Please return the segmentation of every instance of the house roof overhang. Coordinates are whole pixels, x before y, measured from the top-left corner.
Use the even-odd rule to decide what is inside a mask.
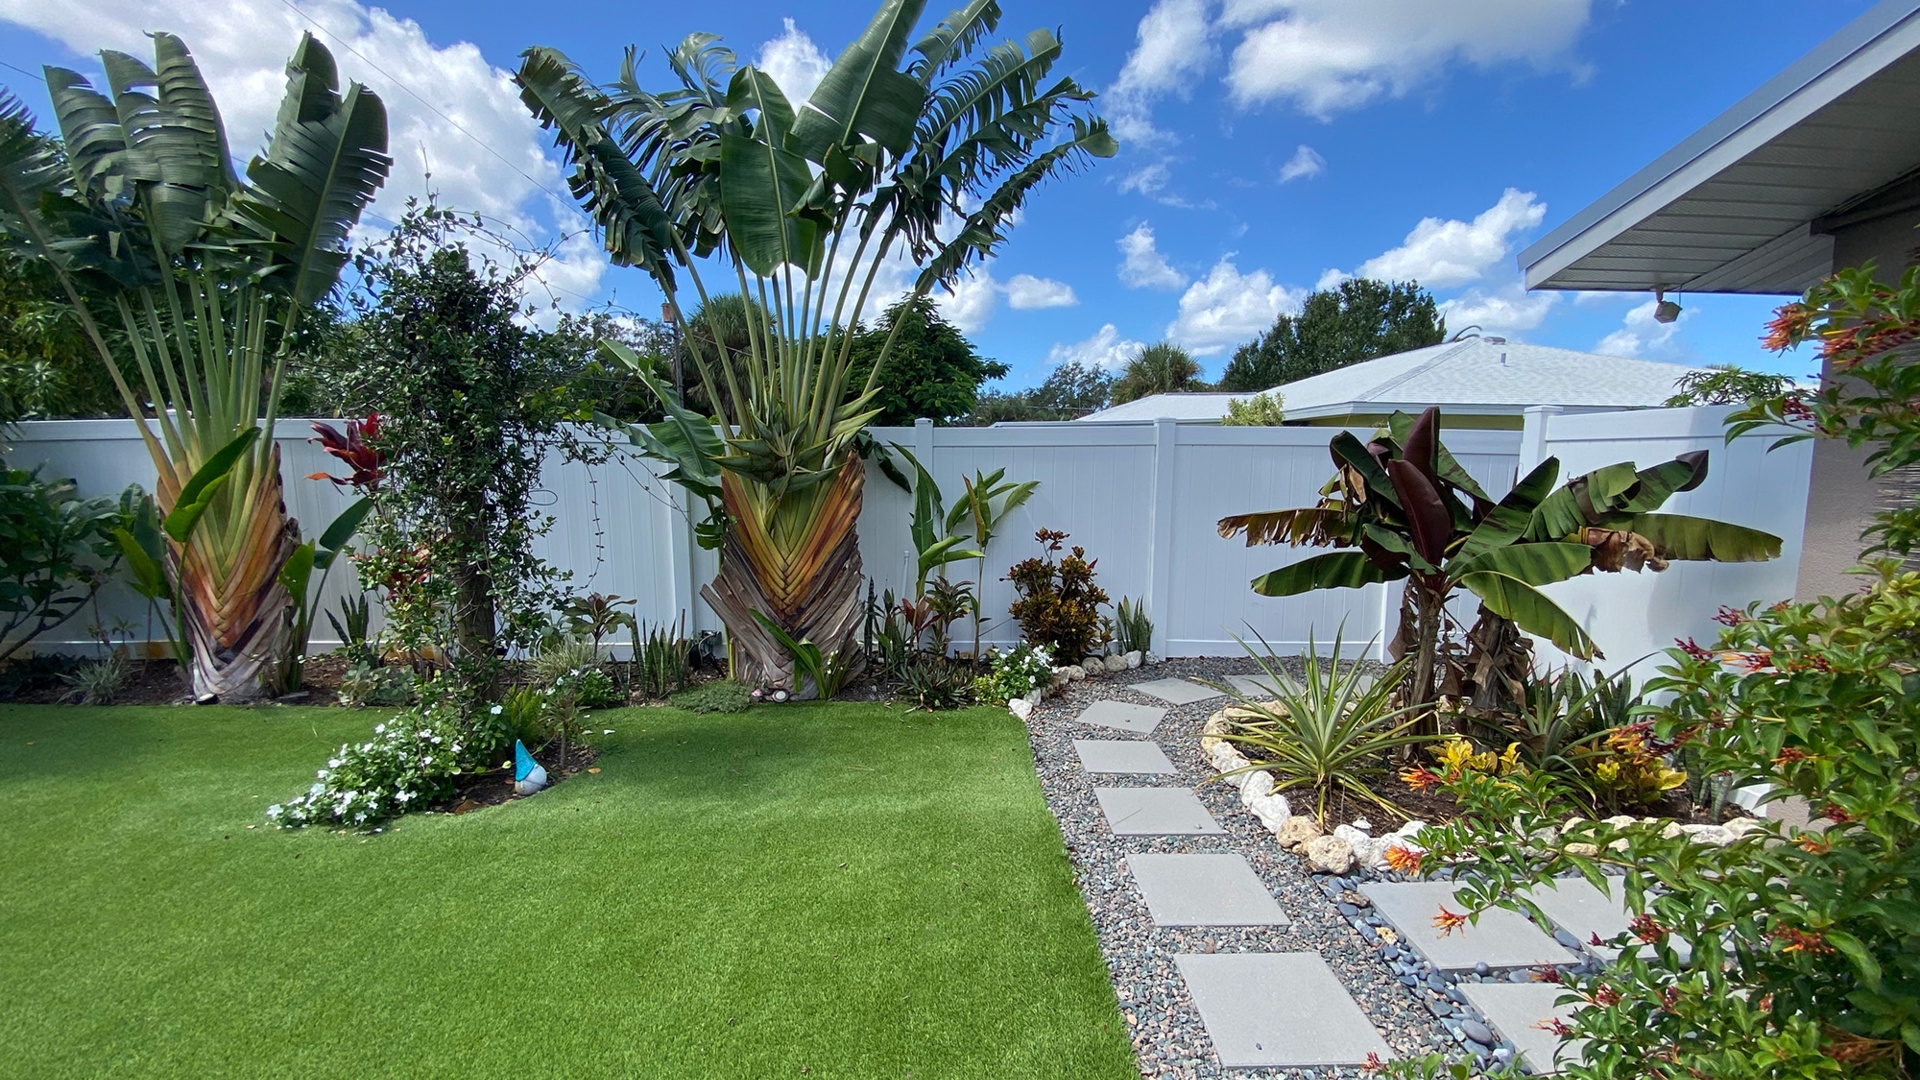
[[[1740,102],[1521,253],[1518,260],[1528,289],[1797,294],[1831,271],[1835,228],[1920,207],[1920,0],[1883,0]]]

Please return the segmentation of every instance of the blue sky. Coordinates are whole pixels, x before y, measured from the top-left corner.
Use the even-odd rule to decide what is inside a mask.
[[[1867,0],[1162,0],[1158,3],[1006,0],[1002,34],[1055,26],[1065,39],[1064,70],[1104,94],[1098,103],[1123,137],[1121,155],[1037,193],[1004,253],[944,304],[985,353],[1013,366],[1012,385],[1032,385],[1066,357],[1118,364],[1138,344],[1169,338],[1191,348],[1214,375],[1237,345],[1337,273],[1420,277],[1446,305],[1451,324],[1563,347],[1686,362],[1728,362],[1801,375],[1810,364],[1760,351],[1758,333],[1774,299],[1684,296],[1686,315],[1670,328],[1651,322],[1649,296],[1558,296],[1520,292],[1513,256],[1870,6]],[[46,115],[44,89],[18,71],[51,63],[88,69],[101,47],[143,51],[142,30],[180,32],[212,79],[240,155],[251,151],[277,104],[283,62],[302,28],[321,26],[347,74],[379,89],[394,112],[395,177],[376,209],[383,220],[430,183],[447,205],[480,211],[560,253],[545,274],[559,303],[576,307],[607,300],[650,313],[659,299],[640,271],[607,267],[570,206],[553,156],[519,107],[506,76],[527,44],[556,45],[605,78],[615,73],[624,44],[641,45],[657,77],[661,46],[695,30],[713,31],[792,87],[802,85],[866,23],[867,4],[799,5],[748,0],[722,5],[407,1],[380,7],[342,0],[0,0],[0,76]]]

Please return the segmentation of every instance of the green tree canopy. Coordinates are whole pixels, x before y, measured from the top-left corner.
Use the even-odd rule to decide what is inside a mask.
[[[1145,346],[1130,362],[1112,388],[1111,399],[1113,404],[1120,404],[1158,393],[1195,391],[1210,389],[1201,377],[1201,368],[1184,349],[1167,341]]]
[[[890,306],[874,326],[863,328],[853,343],[854,381],[862,383],[890,337],[894,337],[893,350],[881,372],[874,404],[880,409],[875,425],[909,425],[923,416],[943,425],[974,413],[982,382],[1006,376],[1009,370],[1006,364],[980,357],[961,331],[941,318],[932,297],[914,294]]]
[[[1223,372],[1220,389],[1237,392],[1259,391],[1366,360],[1439,343],[1446,339],[1446,327],[1431,295],[1413,282],[1388,282],[1358,277],[1310,294],[1298,315],[1281,315],[1266,333],[1238,348]]]
[[[1005,421],[1048,421],[1073,419],[1107,407],[1116,377],[1098,366],[1078,361],[1069,361],[1058,366],[1040,386],[1018,391],[984,391],[979,394],[977,404],[969,423],[984,426]]]

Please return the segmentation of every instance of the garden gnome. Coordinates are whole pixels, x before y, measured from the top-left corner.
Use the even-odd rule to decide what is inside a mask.
[[[536,762],[521,741],[515,740],[515,793],[521,795],[530,795],[544,789],[548,781],[546,770]]]

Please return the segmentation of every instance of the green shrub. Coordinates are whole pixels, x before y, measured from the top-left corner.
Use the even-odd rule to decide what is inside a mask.
[[[36,471],[0,468],[0,659],[9,658],[40,635],[64,623],[87,604],[102,585],[111,579],[123,555],[113,533],[129,522],[140,497],[138,488],[131,488],[117,501],[111,498],[79,499],[72,480],[43,480]]]
[[[453,795],[455,777],[482,763],[476,746],[452,708],[432,703],[401,714],[375,727],[371,739],[359,744],[343,744],[317,773],[317,779],[306,792],[266,810],[268,821],[286,828],[328,824],[360,829],[372,828],[412,809],[424,808]]]
[[[589,709],[613,707],[625,703],[613,679],[603,668],[595,666],[578,670],[556,682],[553,688],[557,693],[563,690],[570,693],[580,708]]]
[[[343,675],[337,697],[341,705],[355,708],[404,705],[412,698],[415,686],[415,678],[411,669],[403,666],[384,666],[356,660]]]
[[[1054,668],[1052,654],[1043,646],[1022,642],[1006,653],[990,650],[988,674],[977,677],[973,684],[974,697],[982,703],[1004,705],[1016,698],[1026,698],[1037,687],[1050,682]]]
[[[1093,582],[1097,560],[1086,560],[1084,547],[1074,546],[1064,558],[1055,559],[1069,533],[1041,528],[1035,538],[1044,546],[1045,556],[1026,559],[1011,568],[1008,577],[1020,595],[1009,610],[1022,627],[1026,640],[1048,647],[1051,655],[1070,663],[1096,653],[1108,643],[1098,606],[1108,602],[1108,595]]]
[[[753,691],[741,683],[728,680],[706,683],[674,694],[668,699],[672,706],[696,713],[738,713],[746,711],[754,701]]]
[[[542,642],[533,660],[533,680],[539,686],[550,686],[568,674],[596,666],[599,662],[598,650],[590,640],[568,635],[555,634]]]
[[[901,680],[907,695],[918,707],[932,711],[961,708],[970,702],[973,682],[968,668],[938,654],[926,653],[914,657],[901,672]]]
[[[1117,650],[1123,654],[1135,651],[1145,652],[1150,649],[1153,630],[1153,626],[1144,600],[1135,600],[1123,597],[1118,604],[1113,622]]]

